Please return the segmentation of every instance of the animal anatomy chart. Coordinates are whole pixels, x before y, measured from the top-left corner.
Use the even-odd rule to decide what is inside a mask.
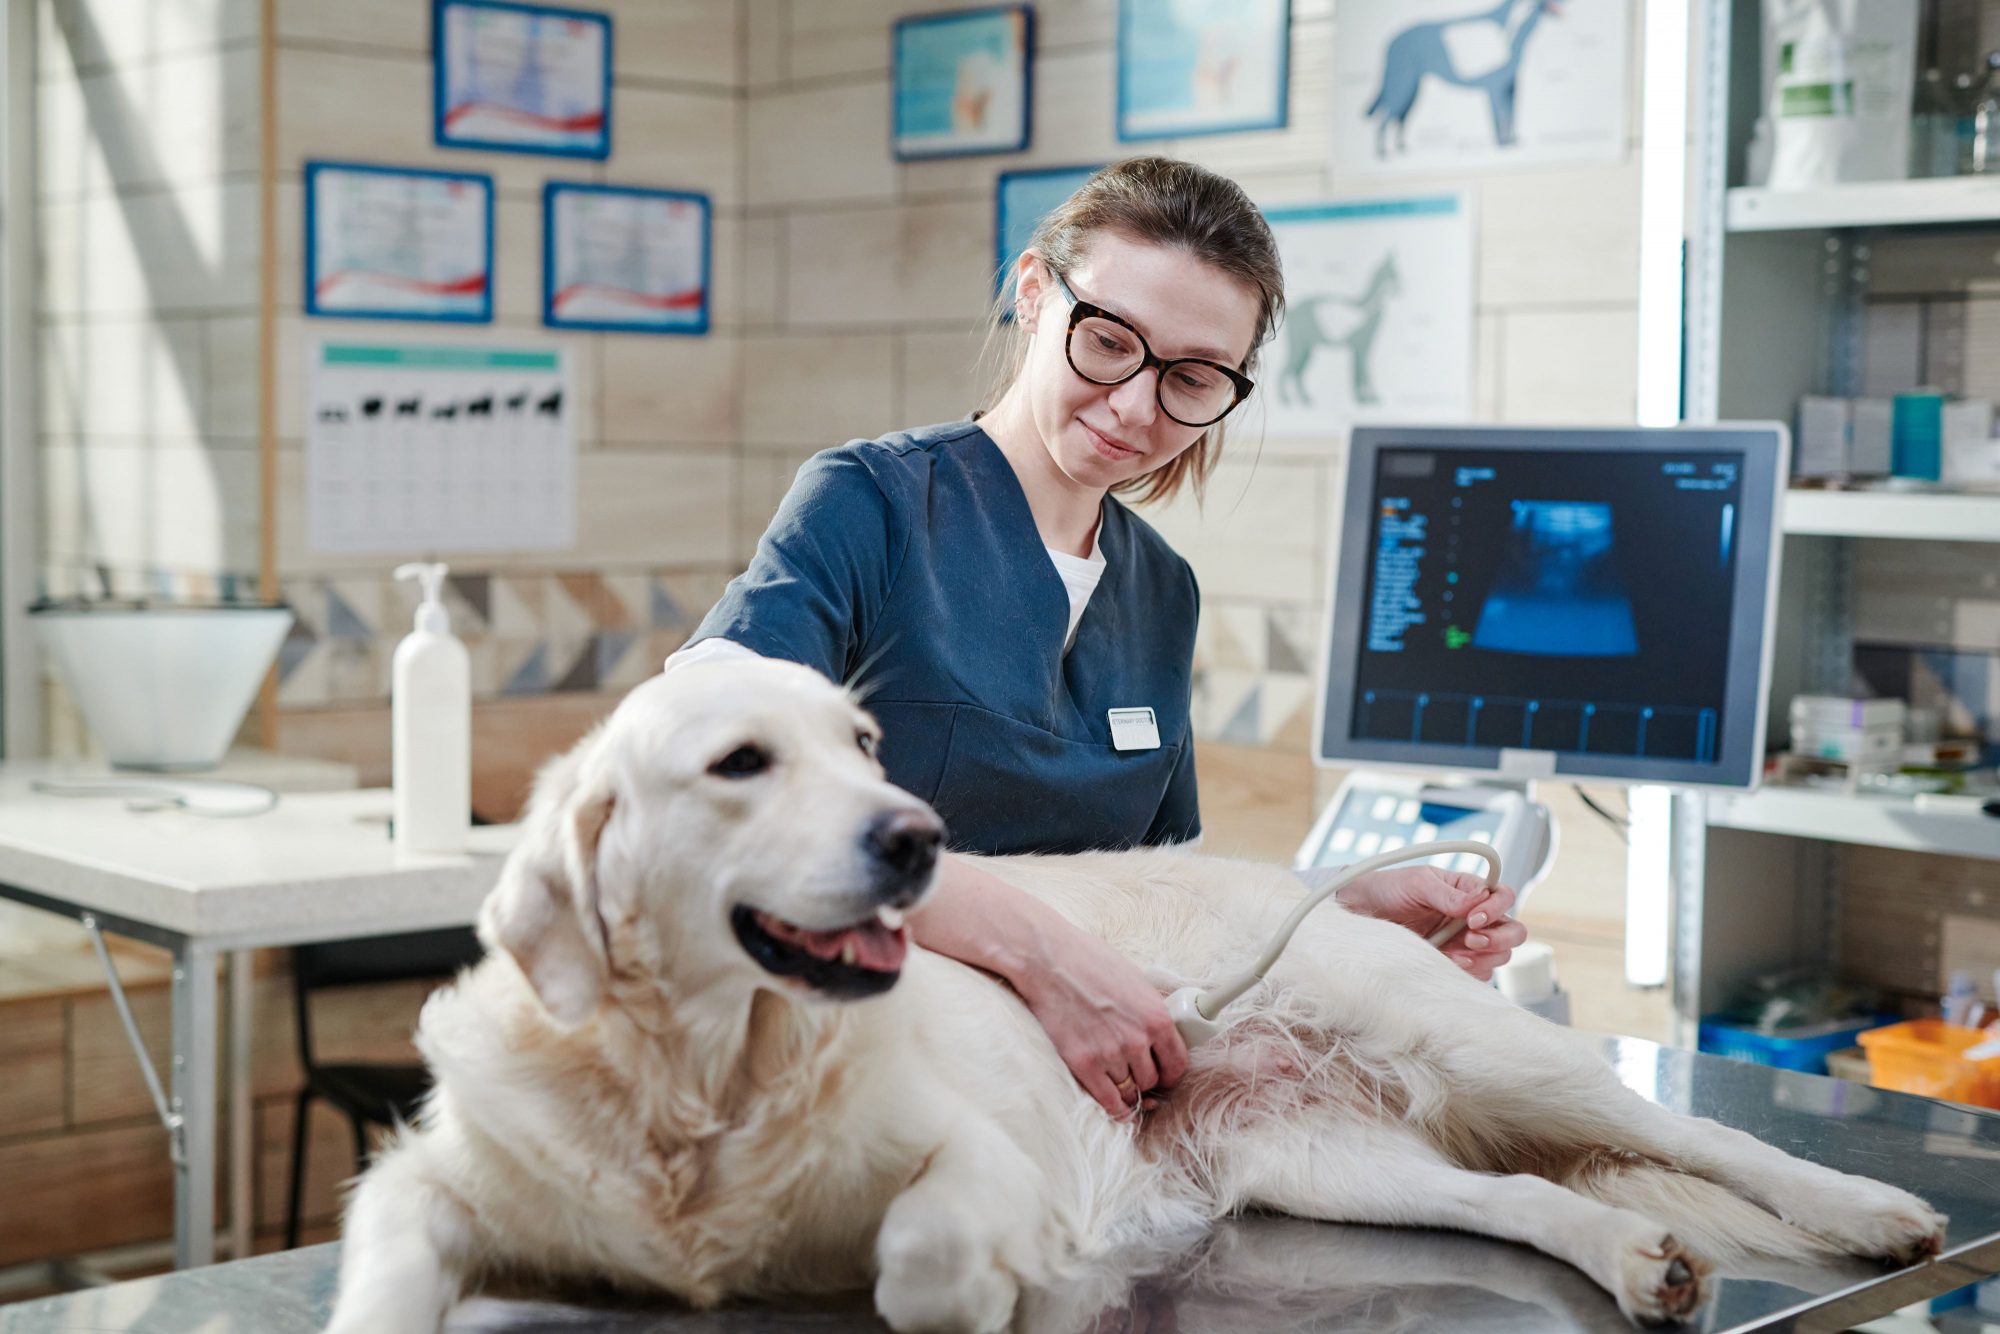
[[[562,549],[574,545],[576,447],[573,394],[561,349],[368,344],[322,341],[310,350],[306,474],[308,551],[417,553]]]
[[[1260,388],[1267,430],[1274,436],[1326,436],[1356,422],[1465,420],[1472,414],[1474,229],[1467,197],[1454,194],[1410,199],[1385,199],[1284,207],[1265,210],[1280,250],[1287,288],[1286,314],[1261,362]]]
[[[1408,173],[1619,160],[1625,153],[1630,0],[1340,0],[1334,37],[1333,164],[1336,173]]]

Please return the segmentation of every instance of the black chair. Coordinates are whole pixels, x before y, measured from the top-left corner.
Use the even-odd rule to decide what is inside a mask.
[[[367,1161],[367,1126],[388,1126],[410,1118],[429,1085],[428,1071],[419,1063],[365,1063],[321,1064],[315,1057],[310,1016],[310,996],[317,990],[382,982],[431,978],[446,979],[461,967],[477,961],[483,952],[471,928],[451,928],[418,933],[339,941],[296,947],[293,952],[294,987],[300,1061],[306,1078],[295,1105],[292,1156],[285,1243],[288,1249],[298,1246],[307,1142],[307,1115],[313,1098],[323,1099],[348,1117],[355,1135],[357,1170]]]

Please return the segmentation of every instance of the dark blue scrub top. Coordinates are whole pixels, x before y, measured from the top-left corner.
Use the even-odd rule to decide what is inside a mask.
[[[798,661],[855,687],[885,729],[880,755],[892,781],[933,805],[946,820],[950,847],[976,853],[1063,852],[1184,841],[1200,833],[1189,708],[1198,593],[1192,570],[1152,528],[1107,496],[1097,541],[1107,564],[1065,656],[1069,602],[1011,465],[983,430],[969,421],[903,432],[822,452],[802,467],[745,572],[732,582],[689,642],[723,636],[764,655]],[[1141,706],[1154,709],[1161,744],[1157,750],[1115,751],[1107,711]]]

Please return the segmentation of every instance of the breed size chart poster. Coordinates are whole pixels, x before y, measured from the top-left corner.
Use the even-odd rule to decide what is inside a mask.
[[[326,340],[309,349],[306,466],[307,550],[318,553],[420,553],[565,549],[574,545],[576,529],[576,446],[573,390],[562,349],[422,344],[385,345]]]

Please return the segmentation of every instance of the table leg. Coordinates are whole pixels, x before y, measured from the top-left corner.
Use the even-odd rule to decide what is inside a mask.
[[[214,951],[195,941],[184,941],[176,951],[172,985],[172,1110],[178,1118],[175,1205],[175,1268],[205,1266],[214,1260],[217,1084],[217,983]]]
[[[252,1095],[254,975],[252,950],[236,950],[228,953],[228,1049],[230,1061],[229,1106],[230,1258],[239,1260],[250,1255],[253,1248],[252,1164],[255,1140]]]

